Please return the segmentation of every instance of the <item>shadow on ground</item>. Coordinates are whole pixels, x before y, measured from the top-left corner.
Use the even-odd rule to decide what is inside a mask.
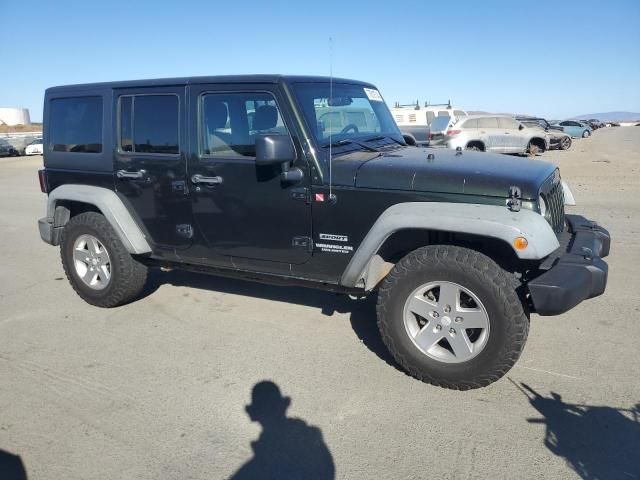
[[[285,479],[330,480],[335,479],[335,467],[332,455],[324,440],[320,428],[310,425],[298,418],[287,417],[286,413],[292,398],[282,395],[278,386],[271,381],[261,381],[253,387],[251,404],[246,406],[245,409],[251,421],[260,423],[262,431],[258,439],[252,443],[253,457],[238,469],[229,479],[234,480],[268,480]]]
[[[292,286],[276,286],[236,279],[217,277],[212,275],[176,270],[168,272],[162,272],[155,268],[149,270],[149,276],[142,297],[151,296],[161,285],[168,284],[218,292],[264,299],[274,301],[302,305],[321,310],[322,314],[332,316],[336,313],[350,313],[350,321],[352,329],[366,347],[389,365],[402,371],[386,348],[380,336],[376,321],[376,298],[375,293],[364,299],[354,300],[343,294]]]
[[[20,456],[15,455],[0,449],[0,479],[5,480],[27,480],[27,474],[24,465]]]
[[[527,422],[545,425],[546,429],[544,444],[554,454],[563,458],[572,469],[584,480],[640,479],[640,402],[630,409],[566,403],[559,394],[552,391],[550,397],[543,396],[523,382],[518,388],[527,396],[532,406],[541,414],[543,418],[529,418]]]

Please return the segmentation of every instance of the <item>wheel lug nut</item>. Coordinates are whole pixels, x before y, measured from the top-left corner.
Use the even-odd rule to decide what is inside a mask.
[[[456,332],[454,328],[450,328],[449,331],[450,334],[455,335]]]
[[[455,320],[453,320],[457,323],[461,323],[463,320],[463,318],[461,317],[455,317]]]
[[[435,329],[437,330],[435,331],[439,331],[443,328],[442,327],[439,323],[438,325],[436,325]]]
[[[439,313],[435,311],[432,314],[432,315],[434,318],[438,318],[439,317]]]
[[[451,307],[448,305],[446,305],[443,310],[444,310],[445,313],[449,313],[451,311]]]

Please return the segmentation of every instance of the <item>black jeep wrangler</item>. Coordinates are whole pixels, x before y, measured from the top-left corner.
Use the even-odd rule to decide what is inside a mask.
[[[63,268],[73,288],[87,303],[108,308],[132,301],[141,293],[149,266],[180,268],[271,283],[307,286],[361,296],[377,291],[377,316],[382,338],[399,364],[418,379],[448,388],[467,389],[485,386],[502,377],[519,358],[527,338],[530,312],[555,316],[605,291],[608,266],[600,259],[609,253],[609,232],[582,217],[564,214],[565,199],[573,196],[552,164],[498,155],[407,146],[378,90],[372,84],[342,79],[266,75],[184,78],[62,86],[45,91],[44,169],[39,172],[42,191],[48,194],[47,215],[39,221],[40,236],[49,244],[60,245]]]

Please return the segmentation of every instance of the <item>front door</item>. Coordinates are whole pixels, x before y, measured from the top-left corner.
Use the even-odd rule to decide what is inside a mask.
[[[191,244],[191,206],[188,194],[186,171],[186,143],[184,87],[116,90],[116,107],[115,124],[118,144],[115,155],[115,183],[118,194],[128,203],[145,229],[158,254],[162,256],[173,256],[176,249],[184,249]]]
[[[308,200],[309,184],[309,171],[303,154],[298,147],[296,166],[304,171],[304,179],[296,184],[285,182],[281,179],[282,165],[257,166],[255,162],[255,137],[265,133],[288,135],[293,139],[297,134],[287,112],[279,106],[284,103],[275,85],[236,86],[210,85],[189,86],[191,151],[189,168],[195,229],[197,234],[192,252],[204,262],[219,257],[227,258],[236,268],[282,271],[289,269],[284,265],[304,263],[311,256],[311,205]]]

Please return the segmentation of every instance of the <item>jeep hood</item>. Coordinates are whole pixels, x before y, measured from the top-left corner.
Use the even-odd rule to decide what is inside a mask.
[[[464,194],[507,198],[509,187],[516,186],[520,188],[523,199],[537,199],[540,186],[552,174],[556,167],[552,164],[521,157],[469,151],[456,152],[448,149],[405,147],[382,155],[370,152],[356,152],[334,158],[332,167],[334,184],[360,188],[414,191],[455,194]]]

